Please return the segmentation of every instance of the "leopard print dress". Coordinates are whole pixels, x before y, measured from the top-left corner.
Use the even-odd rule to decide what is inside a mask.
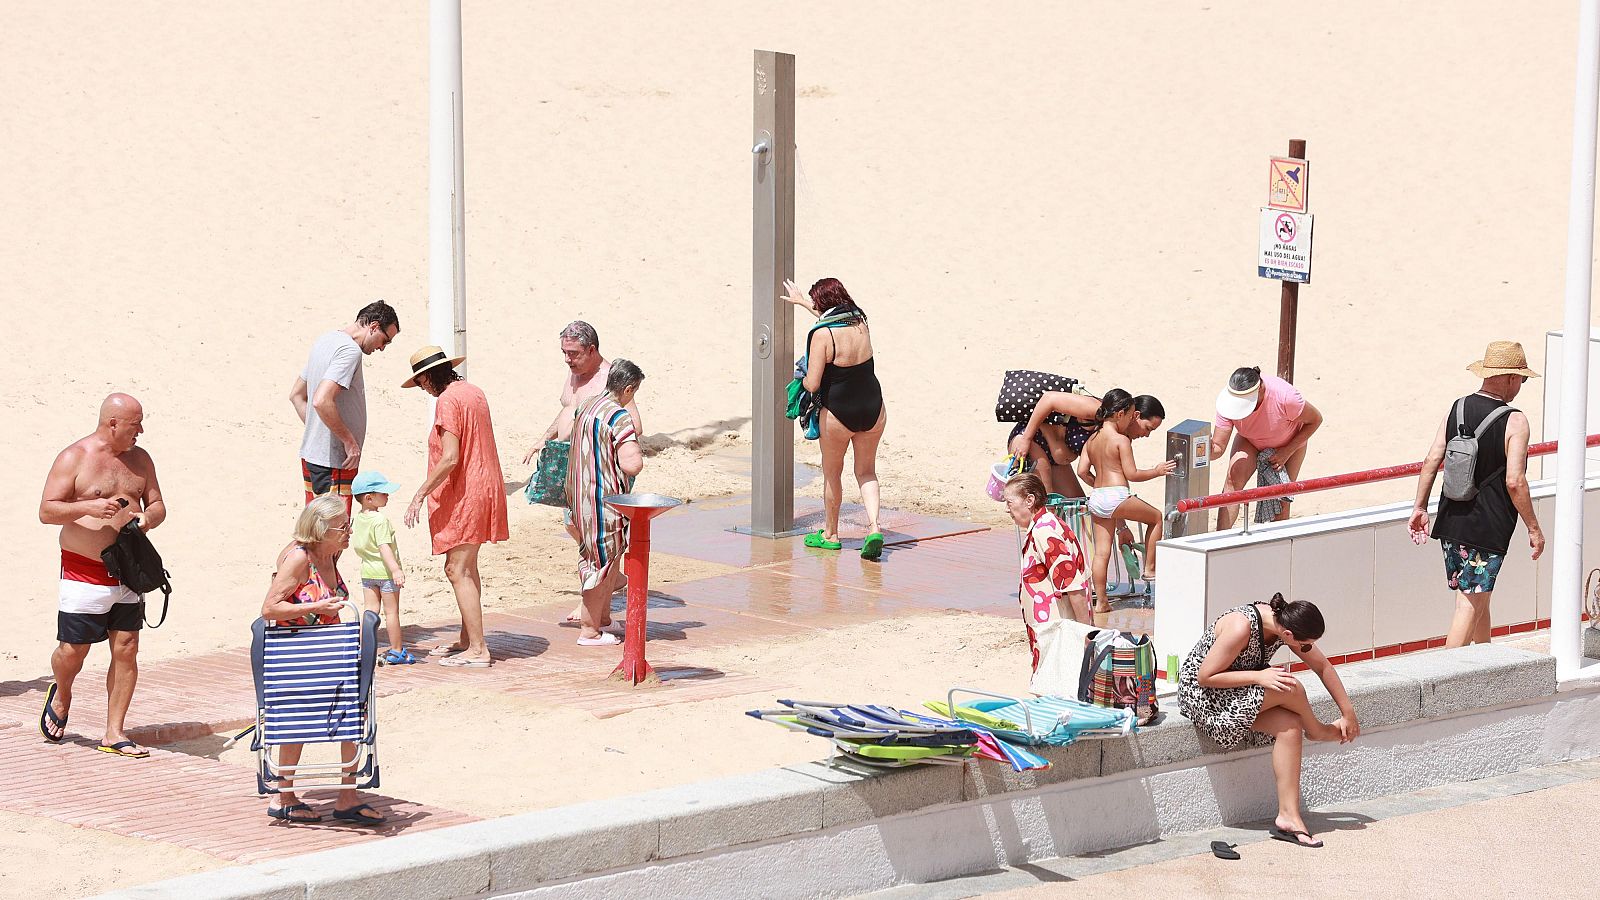
[[[1209,738],[1223,748],[1233,748],[1245,744],[1252,746],[1271,746],[1273,736],[1251,729],[1263,706],[1265,688],[1259,685],[1225,688],[1207,688],[1199,686],[1197,682],[1202,662],[1216,641],[1215,620],[1191,651],[1180,669],[1179,702],[1182,713]],[[1260,612],[1255,604],[1246,604],[1227,611],[1224,615],[1242,611],[1250,623],[1250,636],[1246,647],[1229,667],[1227,671],[1259,671],[1267,668],[1271,658],[1281,645],[1278,639],[1264,642]]]

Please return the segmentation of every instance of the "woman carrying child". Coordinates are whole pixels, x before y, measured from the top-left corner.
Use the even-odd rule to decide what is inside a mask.
[[[1047,493],[1039,475],[1025,472],[1008,479],[1004,493],[1006,508],[1017,528],[1026,530],[1022,546],[1019,596],[1032,657],[1031,691],[1042,695],[1075,696],[1082,655],[1082,635],[1065,624],[1070,620],[1089,625],[1090,613],[1086,597],[1087,570],[1076,534],[1046,506]]]
[[[1162,513],[1141,499],[1131,495],[1129,484],[1171,474],[1177,465],[1169,459],[1150,469],[1138,469],[1133,458],[1131,440],[1147,436],[1161,426],[1165,411],[1158,399],[1146,394],[1136,398],[1120,388],[1106,393],[1095,416],[1102,424],[1086,444],[1078,464],[1078,473],[1084,482],[1093,486],[1086,505],[1091,516],[1094,546],[1093,573],[1096,624],[1102,624],[1110,610],[1106,584],[1110,557],[1115,544],[1115,525],[1118,520],[1132,520],[1146,525],[1143,579],[1148,582],[1155,578],[1155,548],[1162,535]]]
[[[352,484],[352,493],[359,509],[353,517],[351,544],[361,561],[360,574],[366,610],[381,612],[390,646],[379,659],[382,664],[415,664],[423,661],[405,648],[399,616],[399,591],[404,587],[405,575],[400,563],[394,528],[382,511],[392,493],[399,491],[399,485],[389,481],[381,472],[371,471],[358,474]]]

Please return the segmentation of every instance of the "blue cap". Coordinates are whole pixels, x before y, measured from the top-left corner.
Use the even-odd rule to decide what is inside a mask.
[[[383,473],[376,471],[360,472],[351,483],[351,493],[355,496],[367,493],[376,493],[393,494],[399,492],[399,485],[389,481]]]

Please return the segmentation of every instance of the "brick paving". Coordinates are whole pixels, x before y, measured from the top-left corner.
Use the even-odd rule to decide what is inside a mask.
[[[655,688],[632,688],[604,678],[620,658],[620,648],[578,648],[576,630],[560,623],[571,602],[567,598],[528,608],[485,613],[485,627],[496,664],[489,670],[458,670],[431,664],[380,668],[374,691],[380,699],[440,685],[470,685],[608,717],[649,706],[776,690],[782,686],[754,674],[722,671],[697,664],[696,653],[708,648],[806,635],[831,627],[913,614],[960,610],[1015,616],[1015,536],[1008,530],[886,511],[882,519],[888,539],[882,562],[866,562],[851,550],[851,528],[861,532],[859,508],[845,510],[845,552],[809,551],[798,537],[769,542],[727,530],[748,521],[748,509],[734,500],[696,504],[656,521],[654,551],[735,564],[740,571],[650,591],[648,656],[664,682]],[[337,825],[291,826],[268,822],[250,772],[230,763],[164,750],[159,745],[240,729],[255,719],[248,651],[243,647],[144,664],[129,717],[131,737],[154,747],[148,760],[119,760],[95,750],[104,719],[104,666],[89,665],[80,676],[66,742],[52,746],[39,737],[36,724],[49,676],[0,684],[0,808],[192,849],[243,862],[286,856],[471,820],[467,814],[373,794],[369,802],[392,820],[380,830]],[[456,626],[439,623],[406,627],[407,644],[429,645],[454,639]],[[319,809],[331,808],[332,790],[305,792]],[[802,523],[821,516],[814,501],[801,501]],[[619,620],[625,603],[619,597],[613,604]]]

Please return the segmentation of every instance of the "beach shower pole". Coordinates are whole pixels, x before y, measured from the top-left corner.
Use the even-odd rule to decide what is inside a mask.
[[[1596,173],[1597,105],[1600,100],[1600,0],[1581,0],[1578,35],[1565,291],[1565,307],[1561,396],[1558,435],[1556,507],[1553,537],[1553,587],[1551,601],[1551,653],[1556,659],[1558,680],[1574,677],[1582,665],[1582,552],[1589,341],[1583,339],[1590,331]]]
[[[430,0],[429,105],[429,266],[428,329],[430,341],[455,356],[466,355],[466,302],[464,256],[464,209],[461,10],[460,0]]]
[[[794,277],[795,167],[795,58],[792,54],[757,50],[754,61],[753,190],[753,261],[752,284],[753,321],[752,468],[751,534],[772,537],[782,536],[793,528],[794,426],[785,416],[787,386],[792,377],[793,313],[783,299],[783,281]]]

